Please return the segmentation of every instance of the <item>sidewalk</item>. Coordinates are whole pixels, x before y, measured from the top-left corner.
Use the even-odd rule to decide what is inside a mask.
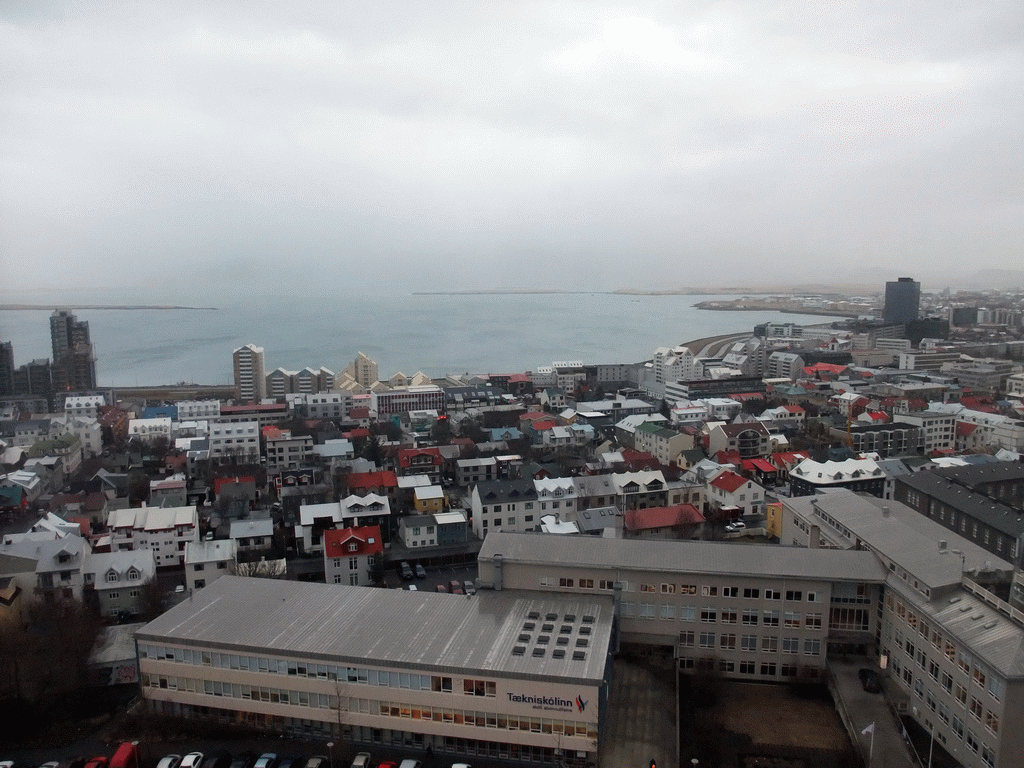
[[[871,756],[869,768],[917,768],[904,739],[902,724],[890,709],[885,693],[869,693],[864,690],[857,673],[858,669],[872,665],[865,659],[843,661],[832,659],[829,663],[829,668],[834,677],[838,695],[836,704],[849,730],[851,739],[860,746],[865,759]],[[862,733],[873,725],[873,733]]]

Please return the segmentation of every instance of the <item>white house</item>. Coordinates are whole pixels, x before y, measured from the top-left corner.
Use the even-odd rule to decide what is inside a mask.
[[[221,539],[217,540],[189,542],[185,550],[185,568],[186,586],[190,593],[207,586],[218,578],[231,572],[236,556],[236,543],[234,539]]]
[[[145,507],[114,510],[110,512],[107,523],[111,538],[111,548],[113,552],[147,549],[153,550],[157,567],[175,567],[183,565],[186,544],[199,540],[198,514],[195,506],[161,508]]]

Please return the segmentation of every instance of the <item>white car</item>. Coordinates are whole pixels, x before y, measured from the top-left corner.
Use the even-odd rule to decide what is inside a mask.
[[[172,754],[164,757],[159,761],[156,768],[178,768],[181,762],[182,758],[180,755]]]
[[[199,752],[191,752],[184,756],[179,765],[179,768],[200,768],[204,757],[203,753]]]
[[[370,768],[371,755],[367,752],[360,752],[355,757],[351,765],[351,768]]]
[[[725,530],[728,532],[738,532],[746,529],[746,526],[744,522],[739,520],[736,520],[725,525]]]

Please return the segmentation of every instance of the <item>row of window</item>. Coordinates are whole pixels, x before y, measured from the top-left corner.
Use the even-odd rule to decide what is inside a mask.
[[[143,674],[142,685],[149,688],[182,691],[203,695],[301,706],[347,712],[503,730],[597,738],[597,724],[567,720],[529,717],[471,710],[435,707],[314,693],[190,678]]]
[[[773,677],[815,679],[820,675],[820,669],[813,667],[801,667],[793,663],[762,662],[746,661],[736,661],[725,659],[714,660],[702,657],[681,656],[679,659],[680,669],[716,669],[720,672],[731,674],[754,675]]]
[[[749,634],[740,635],[725,633],[716,636],[715,632],[697,632],[689,630],[679,633],[679,644],[683,647],[698,647],[706,649],[718,648],[722,650],[750,652],[756,652],[758,648],[758,636]],[[781,646],[779,636],[761,636],[760,641],[761,650],[765,652],[780,652],[795,655],[800,653],[801,637],[781,637]],[[803,655],[820,656],[822,647],[821,639],[803,639]]]
[[[309,663],[301,661],[267,658],[161,646],[139,643],[139,658],[173,662],[181,664],[295,676],[377,686],[447,693],[452,693],[457,687],[456,680],[451,677],[361,668]],[[462,681],[462,692],[466,695],[496,696],[496,682],[466,678]]]
[[[782,612],[778,610],[733,609],[713,607],[704,607],[699,609],[699,619],[701,623],[741,624],[749,626],[756,626],[760,625],[772,627],[784,626],[788,628],[820,630],[823,626],[821,613]],[[698,618],[698,606],[677,606],[673,604],[634,603],[625,600],[621,605],[621,615],[625,618],[639,618],[675,620],[678,612],[678,620],[685,622],[695,622]]]

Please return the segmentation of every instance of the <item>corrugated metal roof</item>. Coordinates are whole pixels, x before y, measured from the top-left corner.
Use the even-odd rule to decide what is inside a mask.
[[[927,613],[944,631],[958,639],[971,655],[992,667],[1003,677],[1011,678],[1024,676],[1024,630],[1013,621],[967,591],[959,590],[952,595],[946,594],[940,599],[922,603],[919,595],[892,575],[888,582],[888,588],[900,593],[919,609]]]
[[[613,601],[610,596],[569,596],[552,593],[484,590],[472,596],[224,576],[140,629],[137,637],[142,641],[191,643],[241,651],[274,652],[299,658],[366,663],[452,673],[478,670],[489,675],[595,684],[603,678],[612,628]],[[550,613],[556,638],[563,623],[574,625],[565,659],[554,658],[555,640],[545,643],[538,642],[545,619]],[[590,627],[584,659],[573,658],[576,638],[583,639],[582,626]],[[533,656],[536,647],[548,649],[543,657]],[[536,626],[531,631],[523,627],[532,620]],[[522,655],[513,655],[516,647],[524,649]]]
[[[735,545],[722,542],[614,539],[591,537],[566,538],[535,533],[494,532],[488,534],[479,553],[479,560],[492,560],[496,554],[508,561],[531,563],[558,563],[583,567],[611,567],[624,571],[661,571],[694,574],[704,573],[725,576],[765,576],[865,583],[883,583],[887,572],[873,553],[866,551],[844,551],[773,546]]]

